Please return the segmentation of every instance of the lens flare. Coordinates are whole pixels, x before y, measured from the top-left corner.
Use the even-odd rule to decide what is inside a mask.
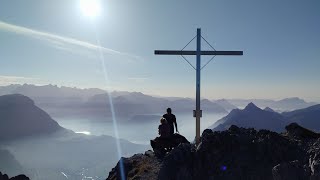
[[[118,155],[120,172],[121,179],[124,180],[127,178],[125,176],[123,162],[121,156],[122,156],[122,152],[121,148],[117,122],[114,108],[113,101],[111,94],[111,93],[108,89],[107,93],[108,95],[108,99],[110,106],[112,117],[114,133]],[[106,85],[110,84],[109,76],[108,75],[106,66],[105,61],[104,55],[102,49],[99,48],[99,55],[102,66],[102,67]],[[101,47],[100,38],[99,40],[98,32],[96,32],[96,40],[99,46],[100,47]]]
[[[220,167],[221,171],[226,171],[227,170],[227,166],[224,166],[224,165]]]

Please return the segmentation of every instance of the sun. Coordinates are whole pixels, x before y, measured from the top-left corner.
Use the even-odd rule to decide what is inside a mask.
[[[80,8],[83,14],[84,15],[88,17],[96,17],[100,14],[101,10],[101,8],[100,1],[98,0],[80,0]]]

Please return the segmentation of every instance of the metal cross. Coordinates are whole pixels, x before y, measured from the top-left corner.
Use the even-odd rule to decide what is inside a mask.
[[[243,51],[201,51],[201,38],[202,38],[201,34],[201,30],[202,29],[198,28],[196,38],[197,42],[197,46],[196,51],[176,50],[155,50],[155,55],[182,55],[180,56],[187,55],[196,55],[196,106],[196,110],[194,110],[193,116],[196,117],[196,144],[198,145],[200,141],[200,119],[202,116],[202,111],[200,108],[200,85],[201,65],[200,58],[201,60],[201,55],[215,55],[213,56],[220,55],[243,55]]]

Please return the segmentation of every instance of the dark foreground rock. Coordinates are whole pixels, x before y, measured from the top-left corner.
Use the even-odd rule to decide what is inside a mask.
[[[240,128],[236,126],[232,126],[226,131],[218,131],[214,132],[208,129],[203,132],[201,139],[201,144],[197,147],[191,144],[181,144],[170,152],[162,159],[157,159],[150,150],[143,154],[135,155],[129,158],[123,158],[126,179],[141,179],[180,180],[204,179],[227,180],[299,180],[320,180],[320,138],[319,134],[308,130],[296,124],[292,124],[286,127],[287,133],[280,134],[266,130],[257,131],[253,129]],[[118,162],[116,167],[109,173],[108,179],[121,179]]]
[[[0,171],[0,180],[30,180],[27,176],[23,175],[19,175],[14,177],[9,178],[7,174],[2,174]]]
[[[125,177],[125,179],[144,180],[148,179],[149,180],[153,180],[157,179],[160,166],[161,163],[159,159],[155,156],[153,152],[149,150],[144,153],[146,154],[136,154],[133,156],[129,158],[121,158],[121,160],[117,163],[116,167],[112,169],[112,170],[109,174],[108,180],[114,180],[123,179],[121,177],[120,162],[122,162],[123,166],[123,173]]]

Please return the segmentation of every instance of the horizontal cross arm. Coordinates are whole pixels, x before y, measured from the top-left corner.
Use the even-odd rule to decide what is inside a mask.
[[[154,54],[155,53],[157,55],[196,55],[197,53],[197,51],[189,51],[169,50],[155,50]],[[243,55],[243,51],[201,51],[201,55]]]

